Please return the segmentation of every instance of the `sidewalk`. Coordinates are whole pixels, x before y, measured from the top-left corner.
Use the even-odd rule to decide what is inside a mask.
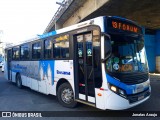
[[[160,81],[160,74],[156,73],[149,73],[150,75],[150,80],[153,81]]]

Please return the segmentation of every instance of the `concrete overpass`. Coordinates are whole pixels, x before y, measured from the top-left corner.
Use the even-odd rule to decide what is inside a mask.
[[[107,15],[114,16],[119,16],[127,18],[137,22],[145,28],[145,44],[147,56],[149,63],[150,72],[159,72],[160,74],[160,48],[159,50],[160,42],[160,0],[64,0],[63,2],[50,22],[46,28],[44,32],[45,33],[65,27],[72,25],[85,20],[100,16],[109,16]]]
[[[67,0],[63,2],[64,5],[59,7],[59,8],[56,14],[55,14],[47,27],[44,32],[46,33],[47,32],[51,31],[75,24],[82,21],[93,18],[99,16],[107,15],[116,16],[121,16],[132,20],[137,22],[141,25],[147,27],[145,28],[158,29],[160,28],[160,1],[158,0],[111,0]]]

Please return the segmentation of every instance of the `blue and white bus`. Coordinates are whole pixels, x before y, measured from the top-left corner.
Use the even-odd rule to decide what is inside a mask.
[[[134,22],[130,20],[114,16],[102,16],[89,20],[61,29],[41,35],[37,37],[14,46],[7,47],[5,50],[5,78],[15,83],[20,88],[26,86],[36,91],[46,94],[56,95],[61,104],[66,107],[75,107],[78,102],[86,104],[103,110],[107,109],[118,110],[127,109],[142,103],[147,100],[150,96],[151,91],[148,66],[146,56],[142,28]]]

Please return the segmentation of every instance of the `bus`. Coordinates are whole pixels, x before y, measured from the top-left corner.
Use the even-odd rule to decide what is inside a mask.
[[[8,46],[5,50],[5,78],[17,84],[17,87],[22,88],[22,86],[26,86],[36,91],[49,95],[49,94],[57,96],[58,100],[63,106],[73,108],[79,103],[83,103],[103,110],[109,109],[114,110],[121,110],[131,108],[144,102],[150,97],[151,91],[149,75],[149,70],[145,52],[144,39],[142,28],[136,23],[127,19],[115,16],[100,16],[71,26],[40,35],[34,38],[12,46]]]

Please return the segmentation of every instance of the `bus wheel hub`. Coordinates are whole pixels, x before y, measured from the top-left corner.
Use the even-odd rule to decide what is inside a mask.
[[[65,88],[62,92],[61,97],[63,101],[64,102],[68,104],[72,102],[73,100],[73,94],[72,90],[68,89],[70,88]]]

